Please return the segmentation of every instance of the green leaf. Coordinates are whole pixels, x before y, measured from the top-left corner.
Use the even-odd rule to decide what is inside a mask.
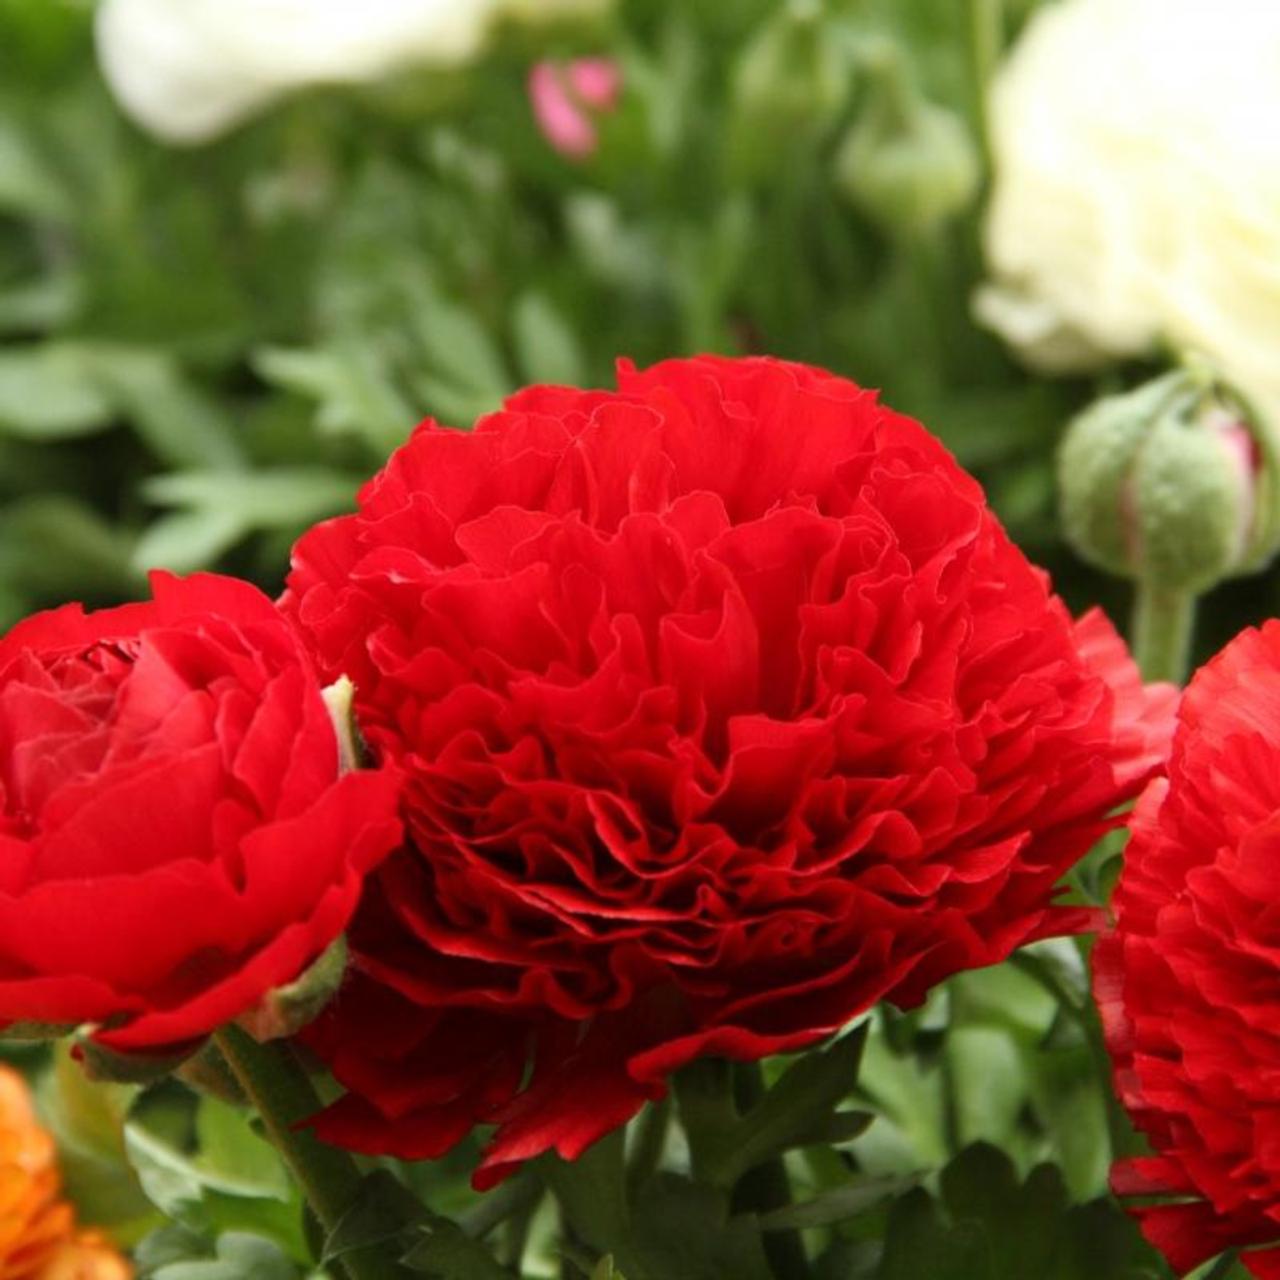
[[[575,1161],[567,1161],[552,1153],[538,1161],[538,1170],[553,1191],[578,1239],[602,1255],[630,1233],[630,1218],[624,1165],[625,1131],[618,1129],[596,1142]]]
[[[380,458],[405,441],[419,416],[398,389],[386,358],[366,342],[347,340],[310,348],[261,347],[254,355],[253,366],[266,381],[319,402],[315,426],[324,433],[362,436]]]
[[[457,1224],[434,1216],[417,1228],[417,1238],[404,1256],[403,1262],[410,1270],[428,1275],[437,1280],[514,1280],[512,1273],[500,1266],[484,1246],[466,1236]]]
[[[259,1236],[241,1232],[227,1232],[218,1237],[211,1249],[203,1238],[186,1233],[179,1234],[170,1231],[151,1245],[147,1241],[139,1261],[140,1280],[299,1280],[300,1268],[272,1242]]]
[[[55,1136],[65,1191],[86,1221],[111,1228],[117,1238],[133,1237],[153,1224],[156,1214],[127,1163],[123,1134],[124,1121],[137,1094],[136,1087],[95,1083],[72,1057],[68,1042],[54,1047],[52,1068],[39,1079],[40,1112]]]
[[[0,431],[37,441],[52,441],[94,434],[110,427],[117,413],[111,398],[99,382],[93,364],[75,343],[49,343],[0,351]]]
[[[545,295],[535,292],[526,292],[517,299],[512,312],[512,336],[520,373],[526,382],[578,386],[585,382],[585,363],[580,343],[566,319]]]
[[[494,340],[478,317],[464,305],[436,295],[428,299],[416,318],[416,331],[428,362],[439,378],[462,392],[493,402],[494,407],[511,388],[504,360]]]
[[[1119,1206],[1104,1198],[1079,1207],[1070,1205],[1061,1173],[1051,1165],[1039,1165],[1023,1183],[1007,1154],[988,1144],[973,1144],[942,1170],[938,1201],[918,1188],[895,1202],[887,1218],[882,1262],[868,1280],[1028,1280],[1156,1280],[1168,1273]]]
[[[230,1194],[289,1203],[294,1198],[290,1179],[277,1152],[256,1130],[248,1111],[211,1096],[205,1096],[200,1101],[196,1114],[196,1131],[199,1153],[194,1165],[208,1187]]]
[[[206,471],[177,472],[151,478],[144,486],[144,495],[155,504],[187,508],[155,520],[139,540],[132,559],[138,569],[161,567],[183,573],[210,565],[235,544],[256,531],[279,529],[297,533],[311,524],[352,506],[360,482],[357,477],[323,468],[296,467],[248,472]]]
[[[662,1174],[649,1181],[639,1194],[634,1209],[633,1240],[627,1256],[620,1259],[623,1268],[646,1280],[772,1280],[772,1273],[764,1253],[759,1229],[751,1215],[730,1217],[728,1193],[670,1174]]]
[[[53,493],[40,493],[9,504],[0,511],[0,577],[42,601],[62,599],[116,599],[136,593],[145,584],[131,563],[132,538],[80,501]]]
[[[0,333],[20,333],[51,329],[70,322],[83,301],[84,281],[80,273],[70,268],[57,268],[35,278],[0,289]]]
[[[857,1217],[889,1198],[902,1193],[910,1187],[915,1180],[886,1176],[874,1178],[862,1178],[829,1190],[810,1200],[773,1211],[759,1217],[759,1226],[766,1231],[780,1231],[827,1226]]]
[[[51,164],[33,130],[26,129],[18,119],[5,112],[0,112],[0,211],[57,222],[70,221],[74,210],[74,200],[55,165]]]
[[[185,376],[171,356],[142,348],[106,346],[85,351],[95,380],[159,460],[170,466],[232,468],[245,461],[231,417],[221,405]]]
[[[173,1263],[208,1257],[214,1245],[207,1238],[179,1224],[167,1223],[152,1231],[141,1240],[134,1251],[133,1257],[140,1280],[148,1280],[160,1269]]]
[[[406,1223],[417,1224],[428,1216],[424,1206],[395,1175],[386,1170],[379,1170],[364,1179],[354,1201],[325,1241],[321,1261],[327,1264],[353,1252],[403,1237],[407,1249],[415,1236]]]
[[[53,1068],[46,1079],[42,1096],[47,1114],[60,1139],[60,1147],[70,1143],[102,1160],[119,1162],[124,1156],[124,1123],[138,1091],[135,1086],[94,1082],[72,1056],[69,1045],[65,1043],[56,1047],[53,1056]]]
[[[165,1215],[198,1234],[213,1235],[228,1231],[242,1231],[269,1238],[291,1256],[301,1259],[307,1255],[301,1232],[301,1204],[293,1184],[281,1173],[275,1152],[252,1132],[248,1116],[212,1098],[202,1098],[195,1119],[196,1136],[206,1144],[188,1152],[151,1130],[141,1118],[130,1119],[125,1126],[126,1151],[147,1196]]]
[[[244,472],[206,471],[174,472],[152,478],[143,488],[147,498],[158,504],[234,512],[253,528],[286,528],[329,516],[353,506],[362,477],[325,468],[300,466]]]
[[[161,567],[183,575],[213,565],[232,547],[249,535],[250,527],[239,513],[202,509],[165,515],[153,521],[139,539],[133,552],[132,563],[139,572]]]
[[[746,1171],[791,1148],[811,1142],[831,1122],[838,1106],[855,1087],[869,1024],[865,1023],[824,1049],[803,1054],[720,1141],[717,1153],[708,1160],[704,1176],[716,1185],[730,1188]]]
[[[988,1263],[984,1239],[980,1230],[971,1224],[948,1225],[936,1205],[924,1190],[915,1190],[897,1202],[889,1216],[883,1260],[875,1280],[984,1280],[995,1280]]]
[[[960,1143],[976,1142],[980,1139],[1004,1143],[1014,1134],[1027,1101],[1027,1084],[1018,1042],[1001,1028],[959,1025],[952,1028],[947,1036],[945,1052],[950,1073],[953,1114],[957,1137]]]

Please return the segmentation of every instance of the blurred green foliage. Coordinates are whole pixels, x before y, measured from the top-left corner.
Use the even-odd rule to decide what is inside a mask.
[[[791,10],[773,0],[628,0],[602,25],[507,37],[468,71],[411,73],[383,85],[306,94],[210,146],[176,149],[146,138],[115,109],[93,59],[92,5],[74,0],[0,0],[0,620],[74,596],[101,603],[138,591],[146,567],[225,567],[277,586],[291,539],[310,522],[349,506],[359,484],[424,415],[464,427],[526,381],[607,382],[617,355],[644,361],[701,350],[767,352],[823,364],[883,389],[892,403],[925,419],[986,481],[1015,531],[1030,547],[1051,545],[1049,448],[1083,389],[1030,380],[969,317],[969,296],[980,275],[978,200],[926,237],[900,237],[871,225],[840,188],[834,159],[866,103],[860,48],[892,42],[917,85],[977,144],[983,58],[968,6],[943,0],[852,0],[815,7],[820,77],[783,30]],[[561,158],[536,131],[524,83],[535,56],[604,51],[621,59],[626,85],[621,110],[604,120],[600,151],[583,165]]]

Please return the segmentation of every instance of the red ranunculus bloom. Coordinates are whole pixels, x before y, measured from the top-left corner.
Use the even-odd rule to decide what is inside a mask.
[[[884,996],[908,1005],[953,972],[998,961],[1026,941],[1079,926],[1080,914],[1051,907],[1054,886],[1158,765],[1168,728],[1170,693],[1145,694],[1122,645],[1099,614],[1076,624],[989,513],[979,487],[919,425],[879,405],[873,394],[819,370],[769,360],[696,359],[621,371],[618,393],[535,387],[465,434],[425,424],[361,495],[359,514],[320,525],[298,544],[287,600],[326,672],[348,671],[358,684],[357,717],[376,757],[404,766],[410,847],[383,865],[352,930],[356,975],[312,1040],[350,1092],[320,1120],[322,1134],[355,1149],[424,1157],[444,1150],[478,1122],[499,1125],[476,1183],[480,1187],[549,1147],[571,1158],[662,1092],[668,1074],[703,1054],[750,1059],[815,1043]]]
[[[340,778],[337,736],[309,658],[271,601],[247,584],[208,575],[181,580],[156,574],[153,601],[90,614],[75,605],[29,618],[0,639],[0,1022],[105,1023],[96,1039],[115,1050],[177,1050],[248,1010],[271,988],[290,982],[342,932],[356,905],[364,874],[398,842],[397,779],[393,772],[351,772]]]
[[[1145,1233],[1181,1274],[1230,1246],[1264,1246],[1242,1257],[1254,1276],[1280,1280],[1280,622],[1244,633],[1198,673],[1183,698],[1167,781],[1153,783],[1139,804],[1125,867],[1114,900],[1115,924],[1095,948],[1095,988],[1115,1065],[1118,1092],[1156,1154],[1121,1162],[1112,1173],[1116,1193],[1145,1199],[1133,1209]]]

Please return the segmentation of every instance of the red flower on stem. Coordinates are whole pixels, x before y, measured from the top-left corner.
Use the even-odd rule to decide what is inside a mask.
[[[1117,1091],[1156,1154],[1119,1162],[1112,1174],[1116,1193],[1144,1199],[1132,1208],[1144,1232],[1181,1274],[1229,1247],[1245,1247],[1242,1261],[1258,1278],[1280,1280],[1280,900],[1280,622],[1243,633],[1198,673],[1183,697],[1167,780],[1154,782],[1141,800],[1114,905],[1115,925],[1095,948],[1095,988],[1115,1066]]]
[[[521,1161],[553,1148],[570,1159],[664,1090],[669,1074],[704,1054],[747,1060],[816,1043],[883,997],[909,1006],[953,972],[998,961],[1029,940],[1083,927],[1085,913],[1053,906],[1054,886],[1158,767],[1170,724],[1172,690],[1144,691],[1122,644],[1097,612],[1077,623],[1003,532],[975,483],[920,425],[880,405],[873,394],[819,370],[770,360],[698,359],[620,370],[618,392],[531,388],[465,435],[427,422],[363,491],[358,514],[320,525],[299,542],[285,605],[308,636],[322,671],[355,678],[359,721],[375,756],[404,768],[410,845],[376,874],[351,935],[357,973],[311,1037],[349,1093],[318,1121],[322,1135],[354,1149],[419,1157],[440,1154],[479,1122],[499,1126],[475,1181],[490,1186]]]
[[[341,934],[355,908],[364,874],[398,843],[397,778],[392,772],[350,772],[339,778],[339,744],[315,672],[292,629],[267,598],[247,583],[206,575],[181,580],[157,573],[152,601],[86,615],[78,604],[34,616],[0,639],[0,1023],[102,1024],[94,1039],[119,1051],[179,1052],[296,977]]]

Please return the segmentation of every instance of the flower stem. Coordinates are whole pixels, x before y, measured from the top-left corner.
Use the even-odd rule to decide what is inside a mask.
[[[732,1208],[737,1212],[765,1213],[785,1207],[792,1202],[790,1180],[782,1158],[778,1156],[748,1171],[739,1181],[733,1192]],[[795,1230],[767,1232],[764,1237],[764,1250],[776,1280],[807,1280],[810,1274],[807,1255],[799,1232]],[[739,1112],[745,1114],[764,1096],[765,1086],[759,1062],[735,1063],[733,1071],[735,1103]]]
[[[357,1198],[362,1179],[354,1159],[347,1153],[321,1142],[310,1130],[295,1127],[323,1108],[310,1079],[289,1048],[282,1044],[260,1044],[235,1025],[227,1025],[213,1037],[226,1062],[260,1116],[268,1136],[292,1172],[326,1233],[331,1233]],[[343,1256],[342,1264],[351,1280],[387,1280],[401,1273],[394,1249],[386,1244],[353,1251]]]
[[[985,153],[989,143],[987,102],[990,84],[1003,53],[1005,32],[1004,0],[969,0],[969,30],[975,99],[976,123]]]
[[[1193,593],[1162,590],[1140,580],[1136,587],[1132,634],[1132,647],[1143,677],[1149,681],[1169,681],[1181,685],[1189,674],[1197,600]]]

